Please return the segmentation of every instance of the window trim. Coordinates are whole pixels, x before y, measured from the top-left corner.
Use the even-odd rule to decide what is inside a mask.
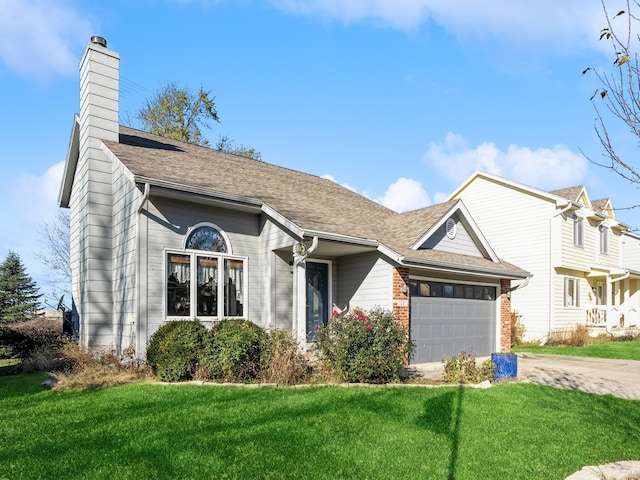
[[[219,252],[201,250],[165,248],[163,250],[162,281],[162,314],[165,321],[192,319],[196,318],[203,321],[214,321],[225,318],[245,318],[248,310],[249,298],[247,294],[248,290],[248,257]],[[168,315],[168,290],[167,286],[168,274],[168,259],[171,254],[188,256],[190,261],[190,271],[189,314],[184,316]],[[210,257],[218,259],[217,274],[217,315],[197,316],[198,257]],[[243,261],[243,271],[242,288],[243,292],[242,315],[224,316],[225,304],[224,296],[226,291],[225,276],[225,266],[227,260]]]
[[[569,308],[580,308],[580,278],[576,277],[572,277],[566,276],[564,279],[563,297],[564,295],[563,303],[564,307]],[[572,293],[572,296],[569,295],[571,289]]]
[[[573,221],[573,242],[574,246],[579,247],[584,247],[584,218],[575,214]]]
[[[599,234],[600,254],[609,254],[609,227],[601,223],[598,228],[599,228]]]

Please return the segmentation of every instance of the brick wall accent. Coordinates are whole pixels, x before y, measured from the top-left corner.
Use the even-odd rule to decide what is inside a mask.
[[[511,301],[507,294],[511,286],[511,281],[509,280],[501,279],[500,294],[500,352],[511,352]]]
[[[397,320],[399,320],[405,327],[408,332],[409,328],[409,268],[405,267],[394,267],[393,272],[393,312]],[[406,293],[402,292],[404,286]]]

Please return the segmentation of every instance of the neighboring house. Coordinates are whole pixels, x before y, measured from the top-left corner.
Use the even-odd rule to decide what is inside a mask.
[[[451,195],[450,199],[462,200],[488,240],[499,256],[524,268],[533,275],[526,287],[513,292],[511,299],[513,309],[519,313],[525,326],[525,340],[545,340],[557,332],[566,331],[578,324],[585,324],[597,330],[609,331],[638,324],[640,300],[639,286],[640,268],[637,237],[629,234],[627,226],[616,220],[611,203],[608,199],[591,201],[584,186],[546,192],[487,173],[476,172]],[[636,245],[636,254],[622,255],[625,238]],[[624,264],[625,257],[632,263]]]
[[[621,241],[622,241],[622,264],[633,270],[640,271],[640,234],[628,231],[623,234]]]
[[[478,355],[510,350],[509,303],[511,280],[525,281],[529,273],[499,260],[460,200],[402,214],[392,211],[329,180],[258,161],[153,135],[118,125],[118,54],[107,49],[103,38],[93,37],[81,62],[80,114],[74,120],[59,200],[60,205],[71,209],[72,288],[80,322],[79,336],[84,345],[144,355],[149,337],[167,320],[197,318],[207,325],[223,318],[247,318],[264,327],[284,329],[295,334],[303,348],[312,339],[316,328],[327,323],[334,308],[385,308],[393,311],[418,345],[414,362],[434,361],[466,351]]]

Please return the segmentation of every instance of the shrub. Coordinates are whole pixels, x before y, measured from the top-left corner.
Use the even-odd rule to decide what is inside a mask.
[[[266,337],[265,330],[249,320],[241,319],[225,319],[216,323],[204,337],[203,348],[199,356],[200,369],[199,376],[229,382],[255,380],[260,372],[262,350]]]
[[[39,317],[29,320],[16,322],[0,327],[0,354],[4,357],[18,358],[21,364],[19,370],[25,373],[66,369],[67,363],[61,350],[67,341],[62,333],[62,320]]]
[[[196,367],[200,353],[203,347],[203,340],[207,331],[205,327],[196,320],[182,320],[178,321],[170,321],[161,326],[151,337],[148,344],[146,356],[148,364],[159,379],[163,381],[175,381],[191,378]]]
[[[465,352],[460,352],[457,357],[447,360],[445,356],[442,361],[444,365],[442,380],[448,383],[479,383],[486,380],[493,380],[495,372],[495,366],[490,359],[484,361],[478,367],[475,356],[466,354]]]
[[[521,345],[523,342],[523,336],[525,331],[525,327],[521,320],[521,315],[516,311],[512,311],[510,316],[511,322],[511,346],[517,345]]]
[[[58,351],[64,342],[64,338],[62,334],[62,322],[58,319],[36,318],[34,319],[20,322],[16,322],[0,327],[0,345],[10,348],[13,355],[23,360],[32,355],[36,349],[49,348]]]
[[[336,370],[345,381],[352,382],[384,383],[394,380],[398,381],[401,369],[407,363],[414,348],[403,325],[397,322],[392,312],[380,308],[376,308],[368,312],[356,309],[341,316],[334,314],[326,327],[320,328],[317,332],[316,345],[321,357],[329,368]]]
[[[309,373],[310,368],[305,357],[299,349],[296,341],[293,336],[282,330],[272,330],[266,337],[262,353],[261,379],[266,382],[281,385],[291,385],[302,382],[306,378]]]

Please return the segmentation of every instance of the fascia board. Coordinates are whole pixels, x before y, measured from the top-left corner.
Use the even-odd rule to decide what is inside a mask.
[[[76,113],[74,117],[69,141],[61,185],[58,198],[58,206],[68,209],[70,201],[72,187],[79,158],[79,118]]]

